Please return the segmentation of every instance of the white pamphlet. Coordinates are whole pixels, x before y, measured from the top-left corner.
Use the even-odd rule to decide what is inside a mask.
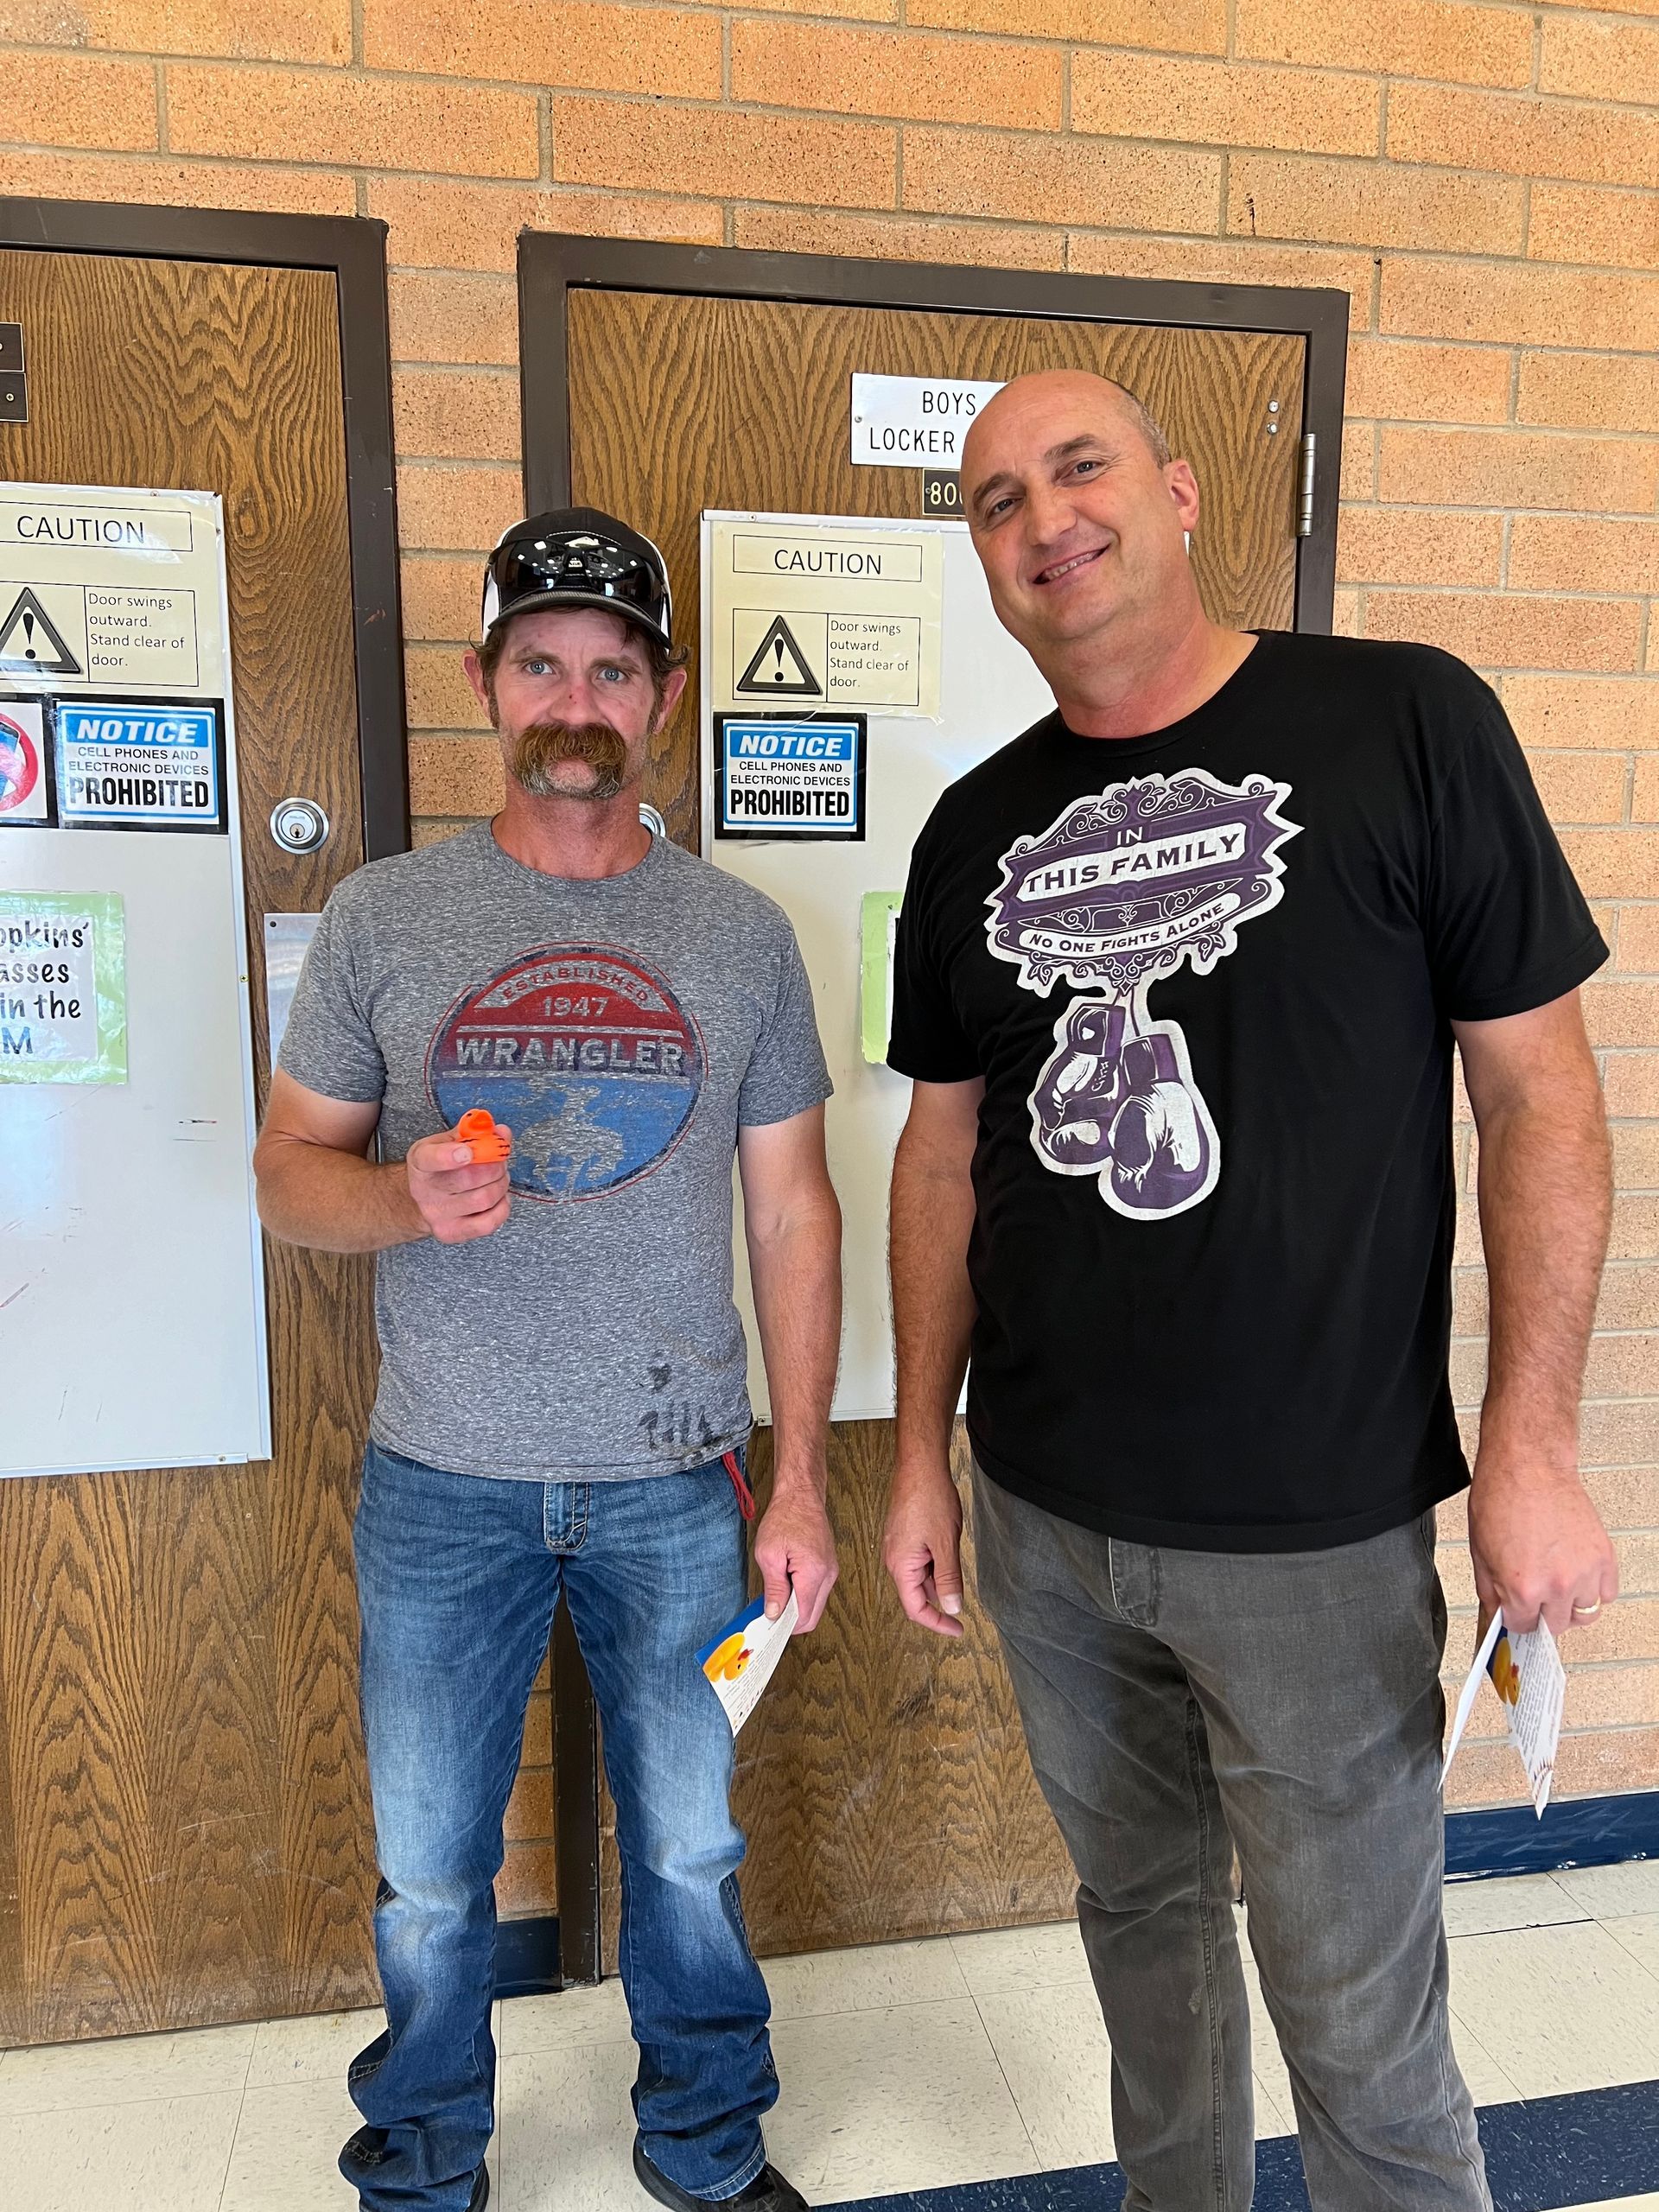
[[[1511,1634],[1505,1627],[1500,1609],[1490,1623],[1459,1700],[1443,1766],[1442,1784],[1459,1745],[1481,1678],[1489,1675],[1504,1707],[1509,1739],[1522,1760],[1535,1812],[1541,1819],[1548,1800],[1564,1709],[1566,1675],[1554,1637],[1541,1618],[1534,1631]]]
[[[766,1619],[764,1598],[756,1599],[696,1655],[724,1709],[734,1738],[754,1708],[784,1653],[799,1618],[798,1600],[793,1590],[776,1621]]]

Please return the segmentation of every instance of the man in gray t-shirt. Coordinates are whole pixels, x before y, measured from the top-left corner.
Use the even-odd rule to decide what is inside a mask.
[[[622,1972],[640,2054],[635,2172],[675,2212],[715,2201],[752,2212],[792,2212],[802,2200],[766,2158],[760,2120],[776,2098],[765,1990],[735,1904],[743,1840],[730,1815],[731,1731],[696,1656],[744,1604],[747,1352],[733,1298],[732,1163],[736,1157],[777,1446],[772,1500],[754,1536],[769,1616],[794,1595],[802,1633],[817,1624],[836,1572],[824,1500],[824,1441],[839,1330],[839,1217],[823,1160],[824,1067],[808,982],[788,920],[766,898],[642,827],[637,791],[649,744],[686,683],[658,550],[613,518],[581,509],[533,518],[505,534],[486,570],[481,641],[467,670],[504,743],[504,811],[435,847],[365,867],[330,898],[299,982],[256,1160],[262,1217],[273,1235],[299,1244],[375,1252],[381,1362],[356,1526],[365,1719],[382,1885],[374,1921],[389,2026],[350,2071],[363,2126],[340,2158],[366,2211],[475,2212],[487,2199],[494,2056],[489,2035],[494,1880],[530,1690],[563,1590],[600,1704],[623,1870]]]

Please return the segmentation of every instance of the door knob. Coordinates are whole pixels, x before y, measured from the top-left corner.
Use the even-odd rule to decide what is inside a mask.
[[[315,851],[325,842],[331,830],[327,814],[315,801],[301,797],[288,797],[279,802],[270,815],[270,828],[274,842],[284,851],[297,855]]]

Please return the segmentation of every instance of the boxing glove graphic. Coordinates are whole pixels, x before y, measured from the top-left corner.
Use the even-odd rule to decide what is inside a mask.
[[[1205,1188],[1212,1171],[1213,1139],[1197,1094],[1184,1077],[1172,1038],[1162,1031],[1132,1040],[1123,1049],[1120,1071],[1126,1096],[1113,1119],[1109,1133],[1111,1188],[1116,1205],[1123,1211],[1165,1213],[1176,1210]]]
[[[1095,1000],[1075,1001],[1065,1017],[1056,1051],[1046,1065],[1030,1098],[1038,1152],[1052,1166],[1068,1173],[1101,1166],[1110,1156],[1109,1125],[1127,1095],[1121,1078],[1120,1058],[1126,1018],[1123,1005]]]

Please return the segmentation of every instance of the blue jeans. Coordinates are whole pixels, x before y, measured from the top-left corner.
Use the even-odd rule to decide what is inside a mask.
[[[743,1604],[747,1592],[742,1522],[734,1490],[721,1461],[679,1475],[594,1484],[486,1479],[435,1471],[369,1445],[354,1531],[362,1630],[362,1699],[381,1878],[374,1928],[388,2025],[349,2069],[350,2092],[365,2123],[340,2160],[367,2212],[462,2212],[492,2133],[495,2055],[490,2025],[495,1926],[493,1881],[503,1861],[503,1816],[517,1770],[528,1699],[563,1587],[598,1703],[621,1862],[620,1971],[641,2060],[632,2100],[645,2152],[680,2188],[711,2200],[735,2195],[766,2163],[760,2120],[779,2094],[767,2031],[769,1999],[744,1929],[735,1876],[745,1847],[728,1806],[734,1749],[728,1721],[694,1655]]]

